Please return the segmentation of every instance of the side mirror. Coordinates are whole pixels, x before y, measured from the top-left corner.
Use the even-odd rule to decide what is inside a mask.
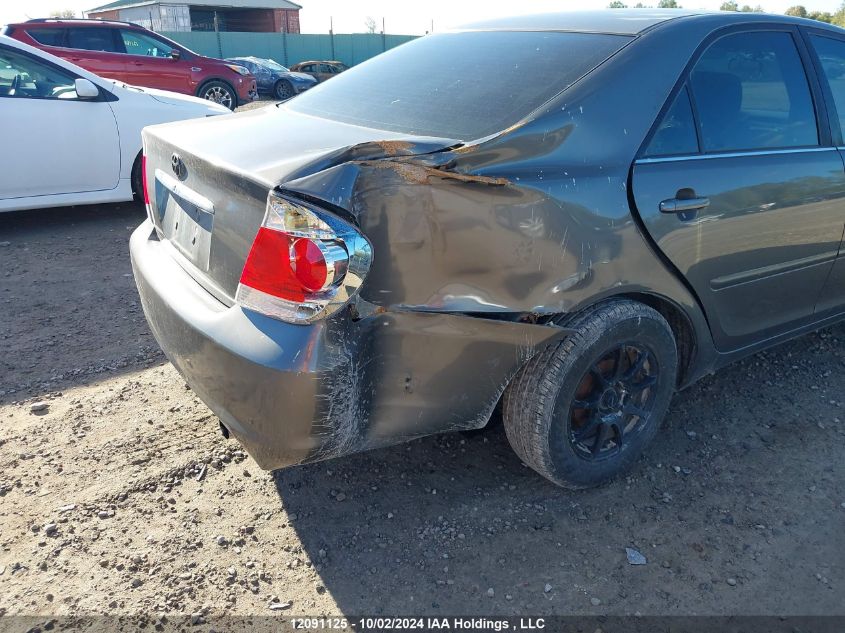
[[[172,49],[170,52],[170,57],[175,61],[180,59],[181,57],[181,52],[177,49]]]
[[[75,90],[78,98],[83,99],[94,99],[100,97],[100,90],[95,84],[88,80],[83,78],[77,78],[75,81]]]

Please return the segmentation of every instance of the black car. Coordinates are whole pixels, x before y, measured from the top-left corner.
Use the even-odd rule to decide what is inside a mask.
[[[845,317],[845,173],[843,157],[845,30],[810,20],[760,14],[618,10],[501,19],[414,40],[341,74],[324,86],[286,104],[238,115],[144,129],[149,218],[131,237],[131,254],[143,306],[157,340],[184,378],[263,468],[271,469],[377,447],[433,433],[483,428],[500,407],[508,440],[523,461],[556,484],[577,488],[596,485],[627,469],[657,434],[674,392],[732,361]]]
[[[271,59],[264,59],[256,57],[234,57],[225,60],[245,67],[255,76],[259,93],[270,95],[279,100],[283,101],[291,98],[317,84],[317,80],[309,74],[292,71]]]

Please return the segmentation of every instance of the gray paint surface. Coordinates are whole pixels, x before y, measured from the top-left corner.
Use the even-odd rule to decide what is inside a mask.
[[[177,149],[187,165],[186,185],[211,198],[216,210],[208,271],[186,266],[184,275],[153,279],[145,270],[155,256],[155,231],[146,223],[133,238],[133,255],[145,310],[162,347],[188,380],[264,466],[273,467],[374,446],[426,433],[482,426],[513,373],[540,347],[566,335],[557,325],[572,313],[610,297],[631,297],[659,306],[675,329],[684,360],[680,387],[737,357],[841,317],[845,306],[841,242],[845,220],[843,165],[836,150],[635,164],[641,145],[699,45],[721,29],[809,24],[803,20],[757,15],[679,15],[675,20],[657,16],[637,27],[638,37],[586,77],[507,130],[484,139],[434,139],[364,128],[296,113],[282,106],[214,120],[188,122],[145,130],[145,145],[151,165],[168,165],[171,152]],[[263,216],[267,192],[272,188],[316,201],[358,225],[372,243],[375,259],[354,307],[304,329],[245,313],[231,301],[245,258]],[[187,284],[189,274],[217,297],[214,320],[227,323],[225,337],[202,321],[203,306],[173,306],[169,284]],[[712,198],[711,207],[691,218],[658,212],[658,203],[686,186]],[[625,15],[609,16],[595,30],[622,29]],[[307,350],[307,359],[292,361],[295,351]]]

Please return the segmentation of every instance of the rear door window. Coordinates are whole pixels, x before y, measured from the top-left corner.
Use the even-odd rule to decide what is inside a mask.
[[[59,47],[65,47],[66,29],[60,28],[39,28],[27,30],[27,34],[37,42],[43,45]]]
[[[721,38],[708,48],[696,64],[690,76],[689,83],[698,115],[703,152],[711,152],[813,146],[818,144],[818,129],[808,81],[792,35],[786,32],[758,31],[729,35]]]
[[[651,157],[696,154],[699,150],[694,118],[689,97],[688,88],[684,86],[669,109],[664,116],[645,152],[645,156]]]
[[[97,27],[88,27],[68,28],[67,45],[70,48],[85,50],[108,52],[124,52],[118,51],[114,29],[105,27]]]
[[[838,117],[840,132],[845,132],[845,42],[824,36],[811,35],[811,42],[818,56],[822,69],[823,79],[826,81],[833,99],[833,103]]]
[[[296,111],[373,128],[462,140],[477,139],[508,128],[575,82],[630,41],[628,36],[590,33],[510,31],[473,31],[430,35],[409,42],[341,73],[317,91],[303,93],[286,106]]]

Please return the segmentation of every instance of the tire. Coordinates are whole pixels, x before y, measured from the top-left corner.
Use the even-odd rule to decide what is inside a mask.
[[[237,107],[238,101],[237,95],[232,86],[225,82],[217,80],[212,80],[202,85],[197,94],[201,98],[223,105],[233,111]]]
[[[274,86],[274,95],[277,100],[284,101],[290,99],[296,94],[290,82],[284,79],[280,79]]]
[[[503,415],[506,434],[513,449],[526,464],[557,485],[572,489],[581,489],[600,485],[628,470],[656,435],[674,392],[678,367],[678,354],[672,330],[664,318],[652,308],[632,301],[615,300],[589,308],[565,324],[574,332],[560,342],[539,352],[520,371],[506,390],[503,399]]]
[[[131,175],[131,183],[133,198],[137,201],[143,202],[142,164],[141,166],[141,153],[139,153],[133,164]]]

